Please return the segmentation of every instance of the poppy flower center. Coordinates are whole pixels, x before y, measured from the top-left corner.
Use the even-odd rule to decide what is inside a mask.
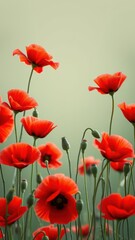
[[[43,157],[43,162],[48,161],[49,163],[51,159],[51,155],[47,154]]]
[[[51,201],[51,205],[56,207],[58,209],[63,209],[64,207],[68,202],[67,200],[63,195],[59,194],[58,196]]]

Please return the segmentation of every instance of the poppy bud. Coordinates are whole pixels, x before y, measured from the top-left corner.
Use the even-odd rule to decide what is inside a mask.
[[[82,210],[84,204],[83,203],[82,199],[78,199],[76,202],[76,207],[78,214],[80,214]]]
[[[98,176],[97,175],[97,165],[96,164],[92,164],[91,169],[91,171],[94,177]]]
[[[86,174],[90,176],[92,172],[91,169],[91,167],[87,167],[86,170]]]
[[[128,172],[129,174],[130,168],[130,164],[129,163],[125,163],[124,168],[123,168],[125,176],[127,176]]]
[[[33,117],[37,117],[38,119],[38,115],[39,115],[37,110],[36,107],[33,111],[32,115]]]
[[[34,198],[33,193],[29,195],[27,199],[27,205],[29,209],[31,206],[32,206],[34,202]]]
[[[87,140],[83,139],[81,143],[81,147],[80,145],[82,152],[84,152],[87,146]]]
[[[91,132],[93,137],[98,138],[100,138],[100,135],[98,131],[96,130],[92,130]]]
[[[7,194],[6,197],[7,203],[8,203],[13,199],[14,193],[14,188],[11,188]]]
[[[43,235],[42,240],[48,240],[50,239],[46,236],[44,236]]]
[[[22,179],[21,183],[21,187],[22,193],[24,193],[28,186],[28,184],[27,179]]]
[[[41,183],[43,178],[42,177],[39,173],[38,173],[36,177],[36,180],[39,185]]]
[[[70,145],[66,138],[64,137],[62,137],[62,146],[63,150],[68,151],[70,147]]]

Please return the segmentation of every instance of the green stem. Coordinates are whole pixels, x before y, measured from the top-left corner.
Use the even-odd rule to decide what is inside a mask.
[[[112,125],[113,118],[114,112],[114,93],[110,94],[112,98],[112,108],[110,121],[109,130],[109,135],[111,135]]]
[[[17,131],[17,127],[16,120],[17,112],[14,112],[14,126],[15,136],[16,144],[18,141]]]
[[[48,160],[45,160],[46,168],[49,176],[50,175],[51,175],[48,164]]]
[[[58,233],[58,237],[57,240],[60,240],[61,226],[62,225],[57,224]]]
[[[28,94],[30,90],[30,86],[33,73],[34,68],[32,67],[30,75],[28,82],[27,91]]]
[[[93,239],[95,239],[96,223],[95,212],[95,202],[96,198],[95,200],[96,195],[95,195],[96,181],[96,176],[94,176],[94,192],[92,201],[93,207],[93,224],[94,222],[93,226],[94,224],[93,235]]]
[[[69,168],[69,173],[71,179],[72,177],[71,164],[71,162],[68,150],[66,152],[68,160]]]
[[[0,171],[3,185],[3,195],[5,198],[5,194],[6,190],[4,177],[2,167],[1,163],[0,165]]]
[[[133,175],[133,173],[135,162],[135,158],[133,158],[133,163],[130,170],[131,170],[130,173],[129,179],[128,190],[128,194],[130,191],[130,186],[132,180],[132,184],[134,193],[135,196],[134,180]],[[133,124],[134,132],[133,131],[134,141],[134,152],[135,150],[135,124]]]

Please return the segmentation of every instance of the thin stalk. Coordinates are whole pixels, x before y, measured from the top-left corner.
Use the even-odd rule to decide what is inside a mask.
[[[46,168],[49,176],[50,175],[51,175],[48,164],[48,160],[45,160]]]
[[[110,93],[112,100],[112,108],[110,121],[109,130],[109,135],[111,135],[112,125],[113,118],[114,112],[114,93],[112,93],[111,95]]]
[[[14,126],[15,136],[16,144],[18,141],[17,131],[17,127],[16,120],[17,112],[14,112]]]
[[[61,226],[62,225],[57,224],[58,233],[58,237],[57,240],[60,240]]]
[[[68,150],[66,152],[68,160],[69,168],[69,175],[71,179],[72,177],[71,164],[71,162]]]
[[[6,190],[4,177],[2,167],[1,163],[0,165],[0,171],[3,185],[3,195],[5,198],[5,194]]]

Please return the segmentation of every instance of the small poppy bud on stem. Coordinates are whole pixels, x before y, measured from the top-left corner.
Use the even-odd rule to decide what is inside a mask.
[[[41,183],[43,178],[42,177],[39,173],[38,173],[36,177],[36,180],[39,185]]]
[[[22,179],[21,184],[21,189],[22,193],[24,193],[28,186],[28,184],[27,179]]]
[[[100,135],[98,131],[96,130],[91,130],[92,136],[96,138],[100,138]]]
[[[83,153],[84,153],[84,152],[87,147],[87,140],[83,139],[81,143],[81,146],[80,147]]]
[[[37,117],[38,119],[39,114],[36,108],[33,110],[32,116],[35,117]]]
[[[98,176],[97,175],[97,165],[96,164],[92,164],[91,169],[91,171],[94,177]]]
[[[28,197],[27,200],[27,205],[29,209],[34,203],[34,197],[32,192]]]
[[[82,211],[83,207],[84,204],[82,199],[78,199],[76,202],[76,208],[79,215],[80,215],[81,211]]]
[[[14,190],[16,189],[12,188],[11,188],[7,194],[6,197],[7,203],[8,203],[12,200],[14,195]]]
[[[125,163],[124,168],[123,168],[125,176],[127,176],[128,172],[129,174],[130,168],[131,167],[129,163]]]
[[[70,147],[70,145],[68,141],[65,137],[62,137],[62,146],[63,150],[68,151]]]

